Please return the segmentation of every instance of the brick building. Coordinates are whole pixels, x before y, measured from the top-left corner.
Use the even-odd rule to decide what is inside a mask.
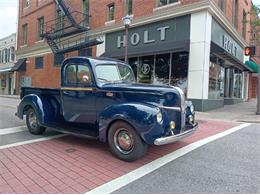
[[[0,94],[3,95],[9,95],[14,94],[15,90],[15,79],[14,72],[12,69],[16,60],[15,52],[16,44],[16,34],[14,33],[4,38],[0,39]]]
[[[244,64],[244,57],[243,53],[244,47],[250,44],[250,24],[241,21],[250,19],[248,13],[251,9],[252,4],[250,0],[136,0],[64,0],[68,10],[77,22],[84,27],[89,26],[90,30],[82,31],[78,28],[73,35],[56,40],[57,48],[65,52],[58,52],[46,39],[42,39],[42,34],[49,29],[66,29],[66,19],[70,19],[58,4],[58,0],[19,0],[18,45],[17,55],[20,66],[26,69],[18,69],[17,86],[51,87],[55,88],[60,86],[60,64],[63,58],[74,55],[106,56],[124,60],[125,28],[121,19],[127,14],[131,15],[132,21],[129,31],[129,64],[133,67],[138,83],[168,84],[181,87],[185,91],[187,98],[193,100],[197,110],[204,111],[245,100],[248,98],[249,75],[252,70]],[[85,49],[82,45],[76,49],[75,45],[81,43],[82,37],[86,40],[98,40],[100,44]]]

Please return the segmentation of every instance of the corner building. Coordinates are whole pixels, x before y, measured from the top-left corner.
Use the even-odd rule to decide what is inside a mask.
[[[70,6],[70,10],[80,10],[84,13],[89,13],[90,17],[88,22],[90,29],[87,33],[83,32],[78,35],[86,34],[89,39],[100,39],[103,43],[88,49],[81,48],[77,51],[66,53],[64,57],[75,55],[84,55],[101,56],[124,59],[125,51],[125,28],[121,19],[128,13],[132,16],[132,22],[129,29],[128,46],[129,63],[132,67],[139,83],[154,84],[164,84],[176,86],[182,88],[188,99],[192,100],[195,105],[196,110],[205,111],[246,100],[248,96],[249,75],[252,69],[244,64],[244,47],[249,45],[249,38],[250,24],[244,21],[250,21],[250,15],[246,14],[251,10],[252,4],[250,0],[233,0],[229,1],[221,0],[116,0],[93,0],[73,1],[65,0],[66,4]],[[45,40],[37,40],[37,27],[39,31],[39,18],[44,17],[44,22],[56,18],[59,10],[54,0],[47,0],[29,1],[29,7],[23,7],[28,0],[20,0],[18,38],[18,56],[26,65],[26,70],[20,72],[20,80],[25,77],[28,82],[26,86],[45,87],[59,87],[61,59],[55,56]],[[25,45],[24,34],[29,34]],[[19,86],[19,78],[17,83]]]

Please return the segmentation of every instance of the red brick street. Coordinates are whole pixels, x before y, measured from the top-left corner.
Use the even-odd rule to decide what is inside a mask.
[[[70,136],[66,136],[61,138],[13,147],[0,150],[0,193],[53,193],[84,193],[134,170],[165,155],[173,152],[185,146],[207,137],[217,134],[231,128],[239,125],[239,123],[234,123],[219,121],[199,121],[199,128],[195,134],[191,136],[173,144],[158,147],[154,146],[150,147],[144,158],[132,163],[123,162],[112,156],[106,144],[103,144],[97,141]]]

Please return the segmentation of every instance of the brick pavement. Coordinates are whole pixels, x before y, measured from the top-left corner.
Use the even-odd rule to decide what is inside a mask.
[[[71,136],[45,141],[13,147],[0,150],[0,193],[84,193],[101,185],[119,177],[139,167],[189,144],[199,140],[221,132],[238,125],[238,123],[231,123],[220,121],[199,121],[199,129],[194,135],[176,143],[163,146],[153,146],[149,147],[147,154],[141,159],[135,162],[131,163],[124,162],[112,156],[106,144],[91,140]]]

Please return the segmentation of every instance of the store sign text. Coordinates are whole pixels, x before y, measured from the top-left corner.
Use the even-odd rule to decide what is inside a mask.
[[[231,54],[235,56],[237,55],[237,48],[234,42],[231,40],[225,35],[223,35],[223,48]]]
[[[150,32],[147,30],[146,30],[142,33],[138,33],[136,32],[130,35],[129,40],[130,44],[134,46],[138,45],[141,41],[142,39],[144,44],[147,44],[156,42],[156,40],[151,38],[150,36]],[[156,29],[160,35],[160,41],[165,41],[166,39],[167,30],[170,29],[170,26],[165,26]],[[126,38],[125,34],[124,36],[118,36],[117,41],[117,46],[118,48],[125,47]]]

